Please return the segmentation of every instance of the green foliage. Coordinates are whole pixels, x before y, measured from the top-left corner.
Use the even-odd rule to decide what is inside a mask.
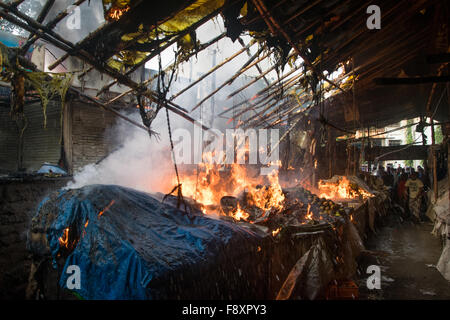
[[[443,141],[444,136],[443,138],[442,128],[441,125],[437,125],[436,127],[435,125],[435,143],[437,144],[441,144]]]

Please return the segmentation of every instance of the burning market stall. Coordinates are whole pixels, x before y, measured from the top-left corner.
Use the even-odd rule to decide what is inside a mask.
[[[239,299],[337,298],[328,291],[333,281],[345,282],[355,276],[358,256],[364,249],[358,229],[364,234],[367,230],[363,227],[366,220],[373,221],[374,195],[363,182],[354,178],[352,184],[344,177],[336,177],[331,181],[324,181],[319,185],[320,197],[301,187],[280,188],[276,176],[271,176],[271,184],[248,185],[237,197],[224,195],[224,191],[211,189],[203,191],[221,199],[215,206],[186,198],[178,209],[176,196],[160,197],[117,186],[94,185],[72,190],[62,190],[51,195],[42,202],[32,222],[28,245],[34,256],[28,291],[29,296],[52,298],[71,298],[70,291],[79,297],[91,299],[183,299],[188,298]],[[68,288],[69,269],[70,265],[78,265],[85,276],[80,288]]]
[[[70,15],[68,7],[53,18],[47,16],[55,1],[47,1],[36,20],[20,11],[20,1],[0,2],[0,17],[30,33],[26,43],[16,50],[1,48],[2,77],[14,86],[13,114],[20,120],[24,98],[34,86],[44,105],[50,94],[58,94],[64,99],[66,91],[109,111],[148,133],[151,139],[158,136],[151,123],[164,108],[172,155],[175,161],[170,115],[175,114],[205,130],[210,129],[191,114],[252,67],[259,71],[257,76],[229,94],[228,99],[239,95],[261,79],[268,85],[252,96],[235,103],[219,114],[235,124],[234,128],[278,128],[282,133],[277,145],[291,146],[293,140],[301,152],[282,150],[287,160],[281,162],[282,170],[299,175],[299,179],[283,185],[276,174],[256,178],[248,173],[250,166],[199,164],[195,170],[184,175],[174,160],[173,195],[157,196],[113,185],[93,185],[53,193],[41,203],[32,221],[28,243],[34,258],[28,293],[30,297],[60,297],[60,288],[67,289],[67,272],[72,264],[79,266],[88,282],[70,290],[81,298],[132,298],[147,299],[170,298],[304,298],[337,297],[330,289],[332,282],[350,280],[356,271],[356,258],[363,249],[361,237],[374,228],[376,218],[385,214],[390,201],[387,190],[375,190],[356,177],[367,137],[359,151],[355,143],[339,148],[335,138],[340,134],[355,135],[357,130],[390,123],[406,114],[426,113],[438,120],[444,120],[448,111],[440,109],[432,113],[428,103],[418,103],[421,107],[411,108],[409,103],[399,103],[399,112],[394,116],[387,106],[397,102],[397,96],[411,96],[417,101],[428,98],[428,88],[388,90],[377,85],[393,82],[381,77],[407,71],[412,76],[435,71],[436,67],[422,64],[420,70],[414,67],[422,54],[435,44],[426,36],[440,28],[440,24],[429,24],[431,18],[445,19],[445,5],[432,0],[416,1],[412,7],[408,1],[382,1],[384,27],[375,34],[366,25],[366,5],[349,1],[287,1],[237,0],[167,1],[156,7],[149,1],[101,1],[105,23],[76,42],[70,41],[56,32],[55,26]],[[243,47],[177,92],[170,92],[172,82],[180,65],[226,37]],[[188,110],[175,101],[181,95],[244,52],[249,58],[234,74]],[[44,72],[24,58],[24,54],[40,38],[64,52]],[[110,80],[93,97],[69,84],[73,72],[80,81],[95,69]],[[227,30],[206,42],[197,41],[196,29],[220,14]],[[118,112],[110,104],[133,94],[142,125]],[[159,58],[159,71],[139,83],[130,75],[154,57]],[[50,72],[70,57],[88,67],[62,74]],[[176,45],[175,62],[163,69],[160,53]],[[106,98],[105,93],[117,83],[127,88],[114,98]],[[271,66],[263,71],[259,65],[270,60]],[[276,80],[269,82],[266,75],[276,72]],[[240,36],[244,33],[252,37],[247,43]],[[378,44],[393,42],[397,45],[384,47]],[[398,29],[400,18],[408,21]],[[82,6],[85,1],[79,0],[73,6]],[[256,54],[249,49],[258,44]],[[376,97],[387,97],[381,104]]]

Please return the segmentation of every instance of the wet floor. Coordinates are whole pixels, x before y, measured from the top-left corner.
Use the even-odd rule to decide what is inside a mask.
[[[360,278],[358,282],[360,293],[360,299],[379,299],[390,300],[418,299],[423,300],[438,299],[450,299],[450,283],[438,271],[435,266],[440,256],[442,248],[439,239],[431,234],[433,227],[431,222],[416,224],[408,220],[404,221],[398,216],[392,215],[387,220],[384,226],[379,227],[376,235],[372,235],[366,242],[366,249],[375,251],[376,255],[365,255],[360,261]],[[368,289],[366,284],[367,278],[366,270],[369,265],[379,265],[381,272],[381,289]]]

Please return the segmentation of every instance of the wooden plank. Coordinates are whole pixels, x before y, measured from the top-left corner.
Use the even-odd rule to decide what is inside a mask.
[[[410,85],[421,84],[432,83],[449,82],[450,80],[450,76],[432,76],[430,77],[414,77],[392,78],[376,78],[373,80],[375,84],[380,85]]]
[[[366,147],[365,150],[366,160],[370,161],[374,161],[378,156],[386,155],[378,159],[379,161],[396,160],[416,160],[427,159],[428,151],[430,146],[416,145],[412,145],[408,147],[404,145],[398,146],[387,146],[381,147],[379,146],[375,146],[371,148]]]
[[[439,53],[441,54],[436,54],[428,55],[426,58],[427,63],[431,64],[444,63],[449,63],[450,61],[450,53]]]

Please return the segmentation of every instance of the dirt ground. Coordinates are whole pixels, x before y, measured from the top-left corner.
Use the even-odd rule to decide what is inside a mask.
[[[433,300],[450,299],[450,283],[438,271],[435,267],[442,250],[440,239],[432,235],[433,224],[429,222],[415,224],[408,220],[403,220],[395,215],[390,215],[384,225],[378,228],[377,234],[371,236],[366,242],[366,249],[377,251],[377,255],[365,256],[360,263],[360,278],[358,282],[360,295],[360,299],[393,300]],[[366,283],[367,277],[371,275],[366,273],[368,265],[379,265],[381,270],[381,289],[368,289]]]

